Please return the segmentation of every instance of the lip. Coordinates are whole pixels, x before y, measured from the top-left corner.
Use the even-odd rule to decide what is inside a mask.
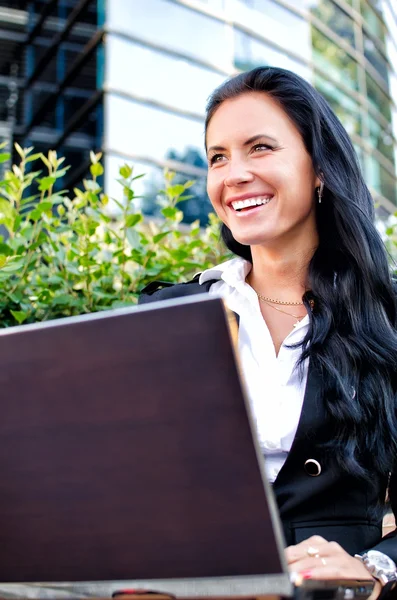
[[[248,211],[244,211],[238,212],[239,211],[234,211],[234,216],[239,219],[242,219],[249,218],[256,214],[256,212],[259,212],[265,208],[271,201],[265,205],[259,205],[255,207],[250,208]],[[232,207],[230,207],[233,211]]]
[[[267,192],[263,192],[261,193],[247,193],[236,196],[231,197],[226,200],[225,201],[226,206],[231,207],[232,202],[249,199],[252,198],[261,198],[267,196],[271,196],[273,198],[274,194]]]

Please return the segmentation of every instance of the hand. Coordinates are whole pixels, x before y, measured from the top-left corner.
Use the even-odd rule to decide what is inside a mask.
[[[320,536],[313,536],[294,546],[290,546],[285,550],[287,562],[290,571],[301,574],[304,579],[330,580],[334,579],[355,580],[366,580],[375,582],[374,592],[371,594],[371,598],[376,598],[379,594],[381,590],[381,583],[374,579],[360,560],[355,558],[350,555],[336,542],[329,542]]]

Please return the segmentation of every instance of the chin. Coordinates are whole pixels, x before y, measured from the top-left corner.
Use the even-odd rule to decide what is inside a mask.
[[[269,240],[263,234],[255,236],[251,234],[252,235],[245,235],[241,233],[236,233],[232,231],[232,234],[235,240],[239,243],[246,246],[263,245]]]

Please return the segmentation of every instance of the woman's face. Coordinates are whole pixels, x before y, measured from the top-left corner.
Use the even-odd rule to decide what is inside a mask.
[[[246,245],[272,245],[302,237],[309,243],[317,244],[317,235],[315,217],[315,189],[320,183],[314,172],[311,158],[307,152],[300,134],[295,125],[276,101],[266,94],[259,92],[248,92],[235,98],[224,101],[216,111],[209,123],[206,137],[209,168],[207,189],[210,200],[218,216],[229,228],[237,241]]]

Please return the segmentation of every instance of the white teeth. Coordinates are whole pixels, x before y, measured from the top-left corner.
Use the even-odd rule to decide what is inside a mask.
[[[272,198],[272,196],[267,196],[265,197],[259,197],[251,198],[243,200],[235,201],[231,203],[234,210],[239,210],[252,206],[261,205],[269,203]]]

